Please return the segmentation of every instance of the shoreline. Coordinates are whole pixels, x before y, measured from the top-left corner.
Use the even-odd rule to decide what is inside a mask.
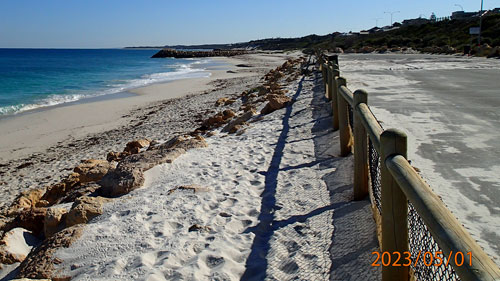
[[[153,102],[179,98],[199,91],[210,90],[208,84],[217,79],[233,78],[238,76],[226,71],[236,68],[230,59],[220,58],[213,60],[226,62],[227,70],[216,69],[220,67],[215,65],[213,69],[206,69],[210,77],[192,78],[185,78],[169,81],[158,82],[143,86],[129,89],[116,93],[85,98],[76,101],[38,108],[10,115],[0,116],[0,129],[3,133],[0,137],[0,164],[38,152],[40,146],[48,147],[66,139],[69,131],[73,131],[72,128],[82,128],[85,132],[77,132],[78,137],[90,133],[97,133],[121,125],[122,116],[129,111]],[[43,137],[54,123],[57,123],[57,133],[48,141]],[[39,120],[46,120],[51,124],[32,123],[32,119]],[[20,138],[28,147],[22,147],[18,146]],[[108,127],[102,121],[113,122]],[[97,130],[90,128],[98,126]],[[103,114],[104,109],[108,110]],[[63,119],[63,124],[59,123]]]

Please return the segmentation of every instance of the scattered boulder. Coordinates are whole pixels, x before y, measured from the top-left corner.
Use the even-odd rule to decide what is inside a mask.
[[[257,94],[258,96],[262,96],[268,94],[271,90],[270,86],[262,86],[257,89],[259,89]]]
[[[268,114],[275,111],[276,110],[283,108],[290,102],[291,102],[291,98],[287,96],[283,95],[276,95],[272,94],[268,96],[268,102],[264,108],[262,109],[261,114]]]
[[[66,216],[65,221],[68,227],[79,224],[85,224],[93,218],[102,214],[103,210],[103,204],[109,201],[109,199],[101,197],[92,197],[84,196],[76,199],[73,204],[71,209]]]
[[[233,118],[235,116],[236,116],[235,112],[233,110],[229,109],[223,111],[223,119],[226,120]]]
[[[219,113],[209,118],[203,122],[202,126],[207,128],[211,128],[215,127],[220,126],[220,124],[224,123],[224,121],[223,114]]]
[[[72,187],[76,185],[76,183],[71,184],[71,183],[67,186],[66,182],[62,182],[51,186],[47,188],[46,192],[45,193],[42,198],[42,200],[49,203],[49,205],[54,204],[58,202],[60,198],[64,197],[67,191],[67,187]],[[78,177],[78,174],[75,176]]]
[[[228,98],[222,97],[224,98],[220,98],[216,101],[215,105],[216,103],[216,106],[220,106],[224,104],[228,101]]]
[[[30,231],[35,235],[39,235],[43,232],[44,224],[43,226],[45,216],[48,208],[35,208],[37,207],[27,210],[22,210],[15,218],[10,224],[11,226],[20,227],[26,229]]]
[[[85,196],[90,196],[96,193],[97,190],[101,188],[101,187],[98,183],[94,182],[90,182],[79,186],[77,186],[72,189],[68,191],[66,195],[58,200],[58,203],[63,203],[74,202],[78,197]]]
[[[114,165],[106,160],[102,160],[90,159],[88,160],[82,160],[80,165],[74,168],[74,172],[79,173],[79,183],[85,183],[99,181],[109,170],[114,168]],[[130,147],[128,143],[126,147]]]
[[[69,212],[64,208],[49,208],[46,213],[45,215],[44,222],[44,234],[46,238],[47,238],[65,228],[65,223],[64,225],[66,214]]]
[[[28,210],[34,208],[40,200],[45,193],[45,189],[29,189],[31,190],[24,191],[19,195],[17,197],[11,205],[7,211],[7,215],[14,216],[20,212],[24,210]]]
[[[245,112],[252,110],[256,111],[255,110],[255,105],[251,104],[243,104],[245,105],[240,106],[239,110]]]
[[[192,138],[181,136],[173,138],[164,144],[158,145],[155,149],[128,156],[120,162],[115,169],[107,173],[100,182],[101,188],[100,190],[103,195],[109,197],[115,197],[123,195],[141,186],[144,182],[144,177],[143,173],[156,165],[173,162],[179,156],[189,149],[207,147],[205,139],[199,135]]]
[[[131,155],[131,153],[129,152],[114,152],[112,151],[108,153],[106,158],[108,162],[116,161],[117,162],[121,160],[127,156]]]
[[[244,123],[240,125],[236,125],[232,127],[229,131],[230,134],[233,134],[237,132],[242,128]]]
[[[234,103],[235,102],[237,101],[234,99],[229,99],[225,101],[224,105],[230,105]]]
[[[15,228],[5,233],[3,237],[0,241],[0,264],[12,264],[16,263],[21,262],[27,257],[33,247],[37,245],[39,241],[30,231],[22,228]]]
[[[139,153],[140,149],[144,148],[148,146],[149,146],[151,141],[147,139],[142,139],[138,140],[135,140],[128,143],[127,144],[124,150],[124,152],[128,152],[132,154],[134,154]]]
[[[53,255],[59,248],[68,247],[72,244],[72,242],[79,238],[83,232],[83,228],[78,225],[76,226],[70,227],[58,232],[44,241],[41,245],[31,252],[25,260],[20,264],[18,274],[16,278],[48,279],[56,280],[58,276],[53,276],[54,264],[59,263],[59,259],[53,257]]]
[[[235,132],[234,129],[237,126],[241,125],[245,122],[249,120],[255,114],[256,114],[255,110],[250,109],[250,110],[246,112],[240,116],[233,120],[227,125],[222,129],[222,132],[231,132],[231,131]]]

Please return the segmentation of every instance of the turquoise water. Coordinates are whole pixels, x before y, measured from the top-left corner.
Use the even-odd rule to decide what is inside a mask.
[[[134,88],[154,83],[193,77],[206,77],[210,74],[201,67],[207,61],[168,58],[162,59],[153,59],[149,58],[158,50],[95,49],[0,49],[0,115],[8,115],[38,108],[61,104],[98,96],[116,94]]]

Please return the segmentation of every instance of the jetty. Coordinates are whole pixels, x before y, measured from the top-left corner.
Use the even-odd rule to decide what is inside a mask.
[[[171,49],[166,48],[161,50],[152,56],[152,58],[165,58],[169,57],[174,58],[186,58],[209,57],[215,57],[222,56],[227,57],[246,54],[249,52],[245,50],[235,50],[231,49],[227,50],[216,49],[208,51],[187,51]]]

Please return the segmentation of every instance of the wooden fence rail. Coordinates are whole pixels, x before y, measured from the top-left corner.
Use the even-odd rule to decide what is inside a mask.
[[[453,257],[453,253],[463,253],[463,264],[452,258],[448,262],[456,272],[446,272],[446,276],[456,275],[462,280],[500,281],[500,269],[474,240],[462,225],[445,206],[444,204],[407,161],[407,136],[401,131],[394,129],[383,130],[368,106],[368,94],[360,89],[353,93],[348,87],[346,79],[339,76],[338,57],[320,55],[318,60],[322,71],[326,96],[332,104],[333,128],[339,131],[341,156],[347,156],[352,152],[354,156],[354,200],[366,199],[370,189],[370,180],[368,152],[368,139],[379,156],[381,181],[381,215],[377,208],[373,208],[375,219],[381,232],[381,252],[388,253],[393,261],[414,249],[410,248],[408,207],[411,203],[442,252],[443,257]],[[419,269],[412,270],[406,266],[382,266],[382,281],[406,281],[416,278]],[[349,106],[352,110],[353,124],[352,129],[349,120]],[[439,253],[430,253],[434,256]]]

